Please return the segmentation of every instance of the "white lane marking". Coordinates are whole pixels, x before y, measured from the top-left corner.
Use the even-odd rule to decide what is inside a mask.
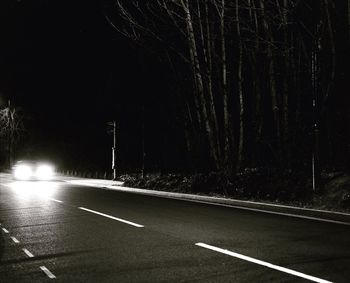
[[[193,200],[187,200],[183,199],[183,201],[193,202],[207,204],[217,206],[225,207],[243,210],[258,212],[267,213],[265,214],[279,215],[289,217],[304,219],[323,222],[343,225],[350,226],[350,223],[341,221],[327,219],[309,216],[305,216],[296,214],[279,212],[265,210],[261,209],[251,208],[246,207],[227,204],[215,203],[205,201]],[[172,199],[176,199],[178,198],[169,197]]]
[[[31,252],[24,248],[22,249],[23,251],[28,257],[33,258],[34,256]]]
[[[44,266],[40,266],[40,269],[51,279],[55,279],[56,277],[53,273]]]
[[[140,193],[144,195],[149,195],[162,198],[166,198],[192,202],[202,203],[212,205],[227,207],[245,210],[265,213],[285,216],[311,220],[335,224],[345,225],[350,226],[349,222],[340,221],[323,218],[318,217],[306,216],[290,213],[277,212],[260,209],[252,208],[231,204],[216,203],[204,200],[191,199],[185,199],[184,197],[192,196],[197,197],[199,196],[188,194],[174,193],[162,191],[152,191],[127,187],[114,186],[106,185],[101,185],[100,187],[128,193]],[[327,210],[322,210],[289,206],[258,202],[250,201],[245,201],[239,200],[239,202],[244,203],[252,204],[265,205],[270,207],[274,207],[287,208],[294,209],[298,211],[302,211],[321,212],[334,215],[350,216],[349,213],[336,212]],[[88,186],[97,187],[97,186],[91,184],[87,184],[79,183],[79,185],[84,185]],[[227,199],[212,197],[213,199],[218,200],[231,200]],[[77,181],[64,181],[70,183]]]
[[[56,199],[55,199],[50,198],[50,200],[60,203],[64,202]]]
[[[8,235],[9,231],[7,229],[3,228],[1,229],[5,232],[3,233],[7,233]]]
[[[273,269],[286,273],[299,277],[312,281],[320,283],[331,283],[333,282],[329,281],[312,276],[299,272],[286,268],[279,266],[266,262],[246,256],[236,253],[231,251],[206,244],[202,243],[196,243],[195,245],[211,250],[228,255],[234,257],[250,262],[267,267]]]
[[[10,238],[12,239],[14,243],[20,243],[18,239],[14,237],[11,236]]]
[[[114,220],[128,224],[136,227],[141,228],[145,226],[135,223],[119,218],[102,213],[92,210],[82,207],[78,207],[79,209],[92,213],[109,218]]]
[[[130,193],[140,193],[144,195],[149,195],[162,198],[166,198],[199,203],[233,208],[245,210],[265,213],[285,216],[311,220],[335,224],[345,225],[350,226],[349,222],[340,221],[317,217],[306,216],[290,213],[277,212],[264,210],[265,209],[257,209],[231,204],[214,203],[209,201],[193,199],[184,199],[184,197],[192,196],[199,197],[195,195],[178,193],[174,193],[162,191],[152,191],[143,189],[139,189],[127,187],[114,186],[103,184],[102,185],[85,183],[79,180],[75,181],[64,180],[65,182],[70,183],[87,186],[93,187],[97,187],[106,188],[118,191]],[[349,213],[336,212],[327,210],[322,210],[289,206],[251,201],[246,201],[238,200],[242,203],[264,205],[272,207],[288,208],[303,211],[320,212],[329,214],[346,216],[350,216]],[[222,198],[211,197],[214,199],[219,200],[224,199]],[[228,198],[223,200],[229,200]],[[88,182],[92,180],[87,180]]]

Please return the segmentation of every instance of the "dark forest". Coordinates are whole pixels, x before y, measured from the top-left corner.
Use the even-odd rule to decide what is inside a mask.
[[[323,167],[344,167],[348,164],[349,140],[348,130],[349,112],[349,100],[345,90],[348,76],[349,40],[349,16],[346,1],[262,1],[258,0],[236,1],[192,1],[188,0],[176,1],[159,0],[155,1],[116,1],[106,8],[106,18],[115,30],[139,46],[147,50],[164,65],[168,82],[173,90],[160,97],[158,107],[170,107],[161,115],[171,121],[169,125],[161,120],[153,122],[159,125],[157,137],[162,165],[165,169],[185,168],[189,170],[208,170],[221,171],[232,174],[246,167],[270,166],[287,169],[299,169],[310,166],[312,158],[322,163]],[[151,110],[155,104],[144,106]],[[170,141],[176,140],[176,147]]]
[[[145,170],[149,172],[218,172],[231,176],[247,168],[276,168],[280,170],[309,172],[314,165],[314,170],[347,170],[349,166],[349,98],[347,94],[350,24],[349,1],[236,0],[171,0],[119,1],[78,2],[70,7],[39,2],[35,5],[20,2],[9,5],[4,38],[2,80],[2,158],[5,165],[8,151],[16,157],[40,150],[54,156],[63,168],[100,171],[110,168],[111,137],[107,135],[107,121],[116,120],[118,125],[118,169],[121,173]],[[24,117],[16,127],[22,126],[27,130],[17,134],[9,128],[7,99],[12,101],[12,110]]]

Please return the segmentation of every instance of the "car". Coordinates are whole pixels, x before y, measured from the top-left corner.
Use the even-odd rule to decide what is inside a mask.
[[[55,168],[54,167],[51,163],[43,161],[29,160],[21,160],[16,162],[12,169],[12,173],[15,180],[19,180],[23,181],[28,180],[46,180],[44,181],[52,180],[54,176],[55,172]]]

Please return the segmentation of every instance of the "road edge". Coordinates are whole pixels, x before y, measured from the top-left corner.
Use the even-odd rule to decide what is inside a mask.
[[[95,187],[129,193],[141,194],[151,196],[183,200],[215,205],[221,205],[239,209],[243,209],[261,212],[265,212],[279,214],[286,216],[307,218],[316,220],[320,220],[342,224],[350,225],[350,214],[341,212],[304,208],[284,205],[240,200],[229,198],[216,197],[182,193],[169,192],[165,191],[158,191],[128,187],[122,186],[121,182],[110,185],[111,184],[103,184],[102,180],[97,180],[97,182],[91,179],[87,180],[72,179],[64,181],[76,185],[80,185],[92,187]]]

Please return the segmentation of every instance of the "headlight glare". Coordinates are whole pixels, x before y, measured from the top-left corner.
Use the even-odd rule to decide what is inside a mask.
[[[28,165],[19,165],[15,168],[14,172],[15,178],[19,180],[27,180],[31,178],[32,174],[32,170],[30,166]]]
[[[49,165],[43,164],[38,166],[36,172],[36,177],[40,180],[48,180],[52,179],[52,178],[54,174],[54,169],[53,167]]]

